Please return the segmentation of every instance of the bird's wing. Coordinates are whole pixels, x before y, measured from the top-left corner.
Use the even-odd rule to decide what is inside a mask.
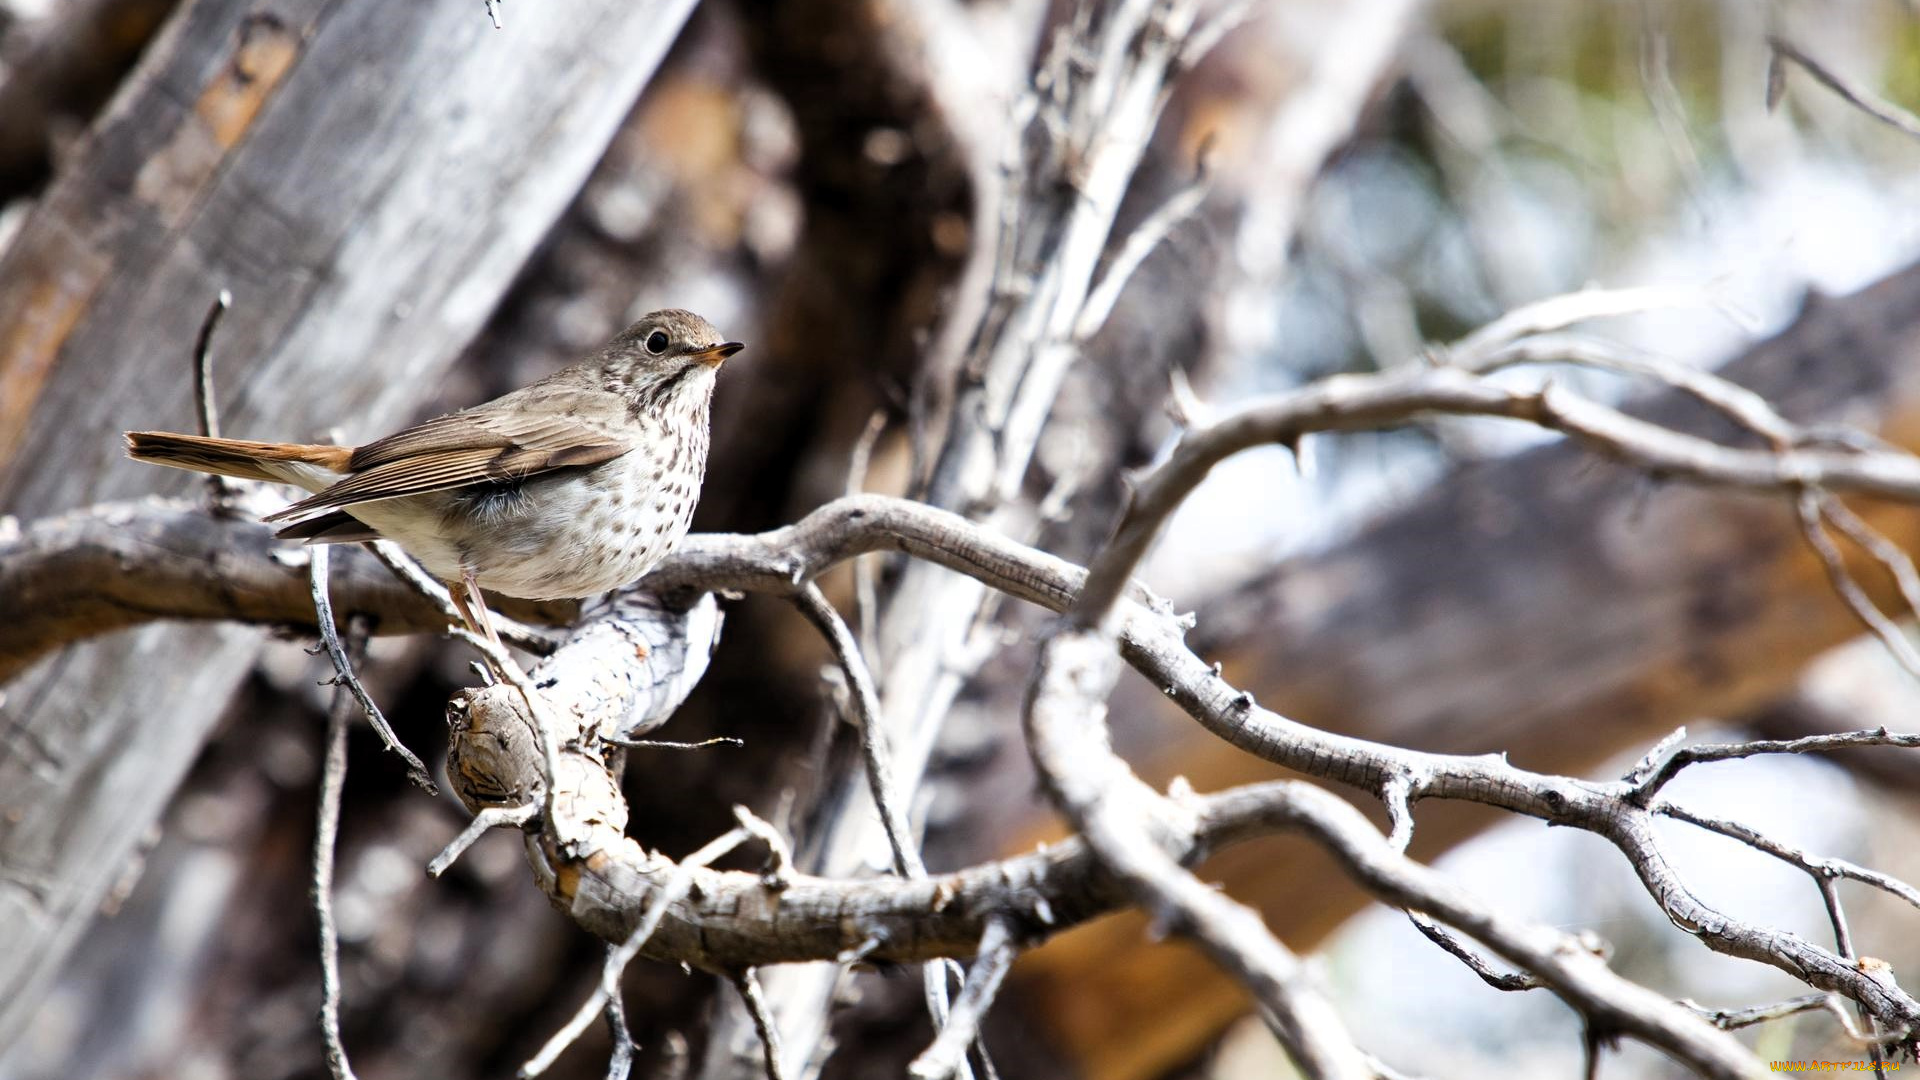
[[[624,406],[607,394],[546,388],[537,411],[527,407],[523,391],[470,410],[444,415],[356,449],[349,462],[349,475],[337,483],[266,518],[270,521],[298,519],[359,503],[488,483],[515,481],[563,468],[588,466],[612,460],[632,450],[633,442],[613,422]]]

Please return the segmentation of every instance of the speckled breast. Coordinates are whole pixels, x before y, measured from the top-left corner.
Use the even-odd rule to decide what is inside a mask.
[[[514,486],[501,486],[464,496],[454,513],[463,519],[462,554],[484,588],[527,599],[580,598],[618,588],[637,580],[674,548],[689,528],[704,474],[707,448],[705,417],[699,423],[679,425],[679,437],[656,424],[637,448],[615,460],[572,473],[546,475]]]

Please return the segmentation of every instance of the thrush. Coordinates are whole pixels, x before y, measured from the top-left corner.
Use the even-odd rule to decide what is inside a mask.
[[[490,402],[437,417],[359,447],[265,442],[146,431],[126,433],[128,454],[136,460],[227,476],[292,484],[312,493],[264,520],[288,523],[275,535],[315,545],[392,539],[448,586],[468,624],[497,643],[481,589],[530,600],[581,599],[629,584],[646,573],[684,538],[699,496],[708,452],[710,403],[718,367],[744,345],[724,340],[706,320],[685,310],[651,312],[590,357]]]

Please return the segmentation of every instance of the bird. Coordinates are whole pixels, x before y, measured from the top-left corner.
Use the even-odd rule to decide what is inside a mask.
[[[264,519],[282,525],[275,536],[316,545],[391,539],[446,585],[468,626],[499,646],[481,590],[529,600],[581,599],[636,582],[676,547],[688,530],[704,479],[710,436],[710,405],[718,368],[744,344],[725,340],[706,319],[683,309],[664,309],[647,314],[588,357],[537,382],[479,405],[438,416],[358,447],[254,441],[155,431],[125,432],[126,452],[137,461],[232,477],[290,484],[310,494]]]

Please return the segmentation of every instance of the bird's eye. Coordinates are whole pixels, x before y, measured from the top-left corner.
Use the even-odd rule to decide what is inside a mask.
[[[660,330],[655,330],[648,337],[645,343],[648,351],[656,355],[665,352],[670,342],[668,334]]]

